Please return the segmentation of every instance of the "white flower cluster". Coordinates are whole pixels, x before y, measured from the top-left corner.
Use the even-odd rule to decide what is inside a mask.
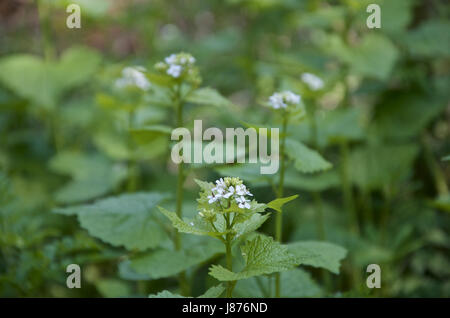
[[[164,63],[160,63],[159,67],[165,69],[166,73],[174,78],[179,78],[183,72],[185,70],[194,65],[196,60],[192,55],[185,53],[181,53],[177,54],[172,54],[164,59]]]
[[[313,74],[309,73],[303,73],[301,76],[302,81],[307,84],[310,89],[314,91],[316,91],[321,89],[324,87],[324,83],[322,79],[319,77]]]
[[[147,70],[139,65],[135,67],[125,67],[122,71],[122,77],[117,79],[115,82],[116,87],[121,89],[126,87],[133,86],[137,87],[143,90],[147,90],[150,88],[151,84],[143,73]]]
[[[209,202],[210,204],[221,200],[222,199],[234,199],[240,209],[251,209],[250,200],[245,197],[248,196],[253,196],[239,178],[232,178],[226,177],[225,179],[221,178],[216,181],[216,186],[212,190],[212,194],[208,196]]]
[[[295,94],[290,91],[285,91],[283,92],[275,93],[269,98],[269,102],[270,106],[274,108],[274,109],[287,108],[288,105],[297,105],[301,102],[301,98],[300,96]]]

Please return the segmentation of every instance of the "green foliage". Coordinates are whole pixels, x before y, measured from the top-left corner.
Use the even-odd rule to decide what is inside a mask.
[[[309,242],[297,242],[288,244],[288,251],[297,257],[300,264],[323,268],[337,274],[339,273],[340,261],[347,255],[347,250],[344,248],[334,244],[326,242],[311,241]]]
[[[292,196],[283,198],[279,198],[267,203],[267,207],[271,208],[279,212],[283,211],[280,209],[284,206],[283,205],[291,201],[296,199],[298,196],[299,195],[294,195]]]
[[[92,77],[99,65],[101,58],[98,53],[90,49],[82,47],[74,47],[64,52],[59,61],[45,61],[35,56],[22,54],[5,57],[0,60],[0,68],[3,70],[0,79],[6,86],[21,96],[45,108],[52,108],[56,107],[59,99],[65,92],[82,84]]]
[[[286,139],[286,150],[287,154],[291,159],[295,161],[295,168],[299,171],[305,173],[310,173],[327,170],[333,166],[327,161],[317,152],[309,148],[302,143],[298,141],[291,139]]]
[[[281,297],[286,298],[309,297],[316,297],[321,295],[321,291],[320,288],[307,272],[299,268],[296,268],[291,270],[285,271],[280,273],[282,292]],[[271,276],[258,276],[256,277],[252,277],[248,279],[244,279],[237,282],[234,293],[236,297],[254,298],[271,297],[270,291],[268,288],[270,285]]]
[[[214,286],[209,289],[203,294],[197,297],[198,298],[218,298],[222,295],[225,290],[225,288],[222,284],[218,284],[220,285]],[[149,295],[149,298],[185,298],[179,294],[175,294],[169,291],[165,290],[164,291],[154,294]]]
[[[204,87],[206,88],[201,88],[194,91],[187,96],[186,101],[197,104],[210,106],[221,107],[227,107],[230,105],[230,101],[222,96],[218,91],[208,87]]]
[[[144,250],[159,246],[167,237],[164,231],[159,224],[158,215],[155,215],[155,206],[168,198],[167,194],[155,193],[135,193],[133,194],[125,194],[115,197],[106,198],[89,205],[83,205],[55,210],[56,213],[63,213],[76,214],[80,223],[80,226],[86,229],[91,235],[115,246],[123,246],[130,250]]]
[[[398,50],[388,38],[373,33],[365,35],[360,42],[354,47],[347,46],[339,36],[330,36],[326,44],[327,47],[330,53],[336,57],[350,68],[351,72],[360,75],[381,80],[385,80],[389,77],[394,66],[399,56]]]
[[[73,180],[64,186],[55,193],[55,198],[58,203],[63,204],[70,204],[88,201],[106,194],[112,190],[126,178],[126,170],[120,166],[113,166],[111,162],[102,156],[98,155],[87,156],[83,154],[75,152],[61,152],[50,160],[49,167],[54,172],[70,176]]]
[[[193,266],[207,261],[217,255],[225,253],[223,247],[218,241],[208,240],[187,240],[192,247],[186,246],[184,250],[179,251],[170,249],[164,249],[160,248],[139,256],[131,258],[130,266],[136,273],[145,275],[151,279],[156,279],[173,276]]]
[[[233,272],[219,265],[213,265],[210,269],[209,274],[220,281],[232,281],[244,279],[265,274],[270,274],[275,272],[279,272],[291,269],[296,265],[298,265],[298,261],[295,256],[289,253],[287,248],[274,241],[272,238],[263,236],[256,236],[255,238],[246,242],[246,244],[241,247],[242,256],[245,261],[245,267],[238,273]]]
[[[449,34],[450,30],[450,25],[449,21],[441,20],[435,21],[427,21],[422,24],[409,33],[407,35],[404,41],[409,51],[414,57],[423,58],[428,58],[449,57],[449,53],[446,48],[450,42],[450,38]]]
[[[449,4],[444,1],[401,0],[291,1],[178,1],[39,0],[35,6],[21,1],[0,11],[0,297],[147,297],[192,297],[204,293],[202,297],[450,297],[449,270],[449,138]],[[192,130],[194,120],[201,120],[205,128],[269,128],[279,128],[281,156],[276,174],[261,175],[261,155],[255,163],[187,163],[180,167],[171,160],[171,129],[182,126]],[[210,197],[221,194],[210,181],[231,176],[239,179],[253,195],[236,195],[237,179],[231,179],[234,191],[230,197]],[[379,264],[382,269],[382,290],[365,288],[367,264]],[[82,29],[69,31],[65,25],[68,4],[80,4]],[[83,289],[66,288],[67,264],[81,265]],[[381,29],[367,28],[368,4],[381,6]],[[252,145],[234,147],[241,154],[248,153]],[[276,93],[289,91],[281,100],[269,100]],[[217,278],[225,283],[216,287]]]
[[[187,222],[182,220],[173,212],[171,212],[163,208],[158,206],[158,209],[171,221],[173,226],[179,231],[183,233],[193,234],[198,235],[208,235],[214,237],[219,236],[226,233],[222,232],[216,233],[211,225],[199,219],[191,220]]]

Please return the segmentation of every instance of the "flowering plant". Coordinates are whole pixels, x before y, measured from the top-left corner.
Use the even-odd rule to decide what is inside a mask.
[[[244,239],[257,230],[269,217],[270,213],[262,214],[269,208],[281,212],[281,207],[286,203],[297,198],[297,195],[277,199],[266,204],[258,203],[254,198],[251,202],[246,196],[253,196],[240,178],[227,177],[218,179],[215,184],[196,180],[201,189],[198,201],[198,213],[195,219],[183,220],[175,213],[159,207],[160,211],[171,220],[174,227],[180,232],[198,235],[207,235],[218,239],[225,245],[226,255],[226,269],[220,265],[213,265],[210,269],[210,275],[221,281],[227,281],[227,296],[231,297],[236,281],[254,276],[288,270],[299,264],[298,259],[287,251],[287,248],[274,241],[268,236],[257,236],[248,240],[241,250],[246,264],[240,272],[233,272],[233,259],[232,246],[240,241],[240,238]]]

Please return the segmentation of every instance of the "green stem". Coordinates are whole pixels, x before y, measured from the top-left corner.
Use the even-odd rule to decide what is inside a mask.
[[[137,179],[139,174],[137,170],[138,169],[136,161],[132,156],[128,161],[127,173],[128,175],[128,181],[127,188],[128,192],[135,192],[138,187],[138,179]],[[130,111],[128,115],[128,129],[131,130],[133,126],[134,116],[134,111]],[[133,157],[134,155],[135,145],[131,137],[129,137],[129,141],[128,146],[131,151]]]
[[[323,208],[323,202],[320,191],[313,191],[312,194],[314,200],[315,210],[315,219],[317,236],[318,240],[325,241],[326,237],[325,230]],[[310,128],[311,137],[311,141],[312,145],[315,150],[320,151],[319,146],[318,129],[316,112],[317,104],[314,102],[313,107],[312,116],[310,116],[311,122]],[[331,277],[329,272],[323,269],[322,269],[320,274],[325,285],[327,291],[331,291],[332,287]]]
[[[445,176],[440,167],[433,156],[433,154],[429,142],[429,137],[424,133],[422,137],[422,143],[424,150],[425,161],[432,175],[438,195],[443,196],[448,195],[449,191],[446,181]]]
[[[382,210],[381,213],[381,225],[380,238],[381,244],[384,244],[385,242],[387,231],[388,223],[390,212],[390,208],[392,200],[390,185],[387,185],[383,190],[384,205]]]
[[[342,141],[340,144],[341,164],[340,166],[341,170],[341,179],[344,202],[344,205],[349,214],[349,226],[351,231],[358,235],[359,235],[359,228],[354,201],[353,193],[351,184],[350,180],[349,165],[349,149],[348,145],[346,141]]]
[[[277,195],[280,199],[283,195],[284,189],[285,161],[285,145],[287,128],[288,120],[288,114],[284,114],[283,119],[281,134],[281,143],[279,156],[280,158],[280,175]],[[282,242],[282,213],[278,212],[276,215],[276,224],[275,235],[278,242]],[[280,274],[276,272],[275,277],[275,295],[278,299],[280,296],[280,290],[281,286],[280,279]]]
[[[323,214],[323,205],[321,196],[319,192],[315,191],[312,193],[313,195],[315,206],[316,225],[317,235],[318,239],[324,241],[325,239],[324,217]]]
[[[315,209],[316,223],[317,235],[319,240],[325,240],[325,230],[323,212],[323,205],[321,195],[319,191],[314,191],[313,194]],[[313,148],[319,152],[318,130],[317,123],[317,118],[315,110],[317,104],[313,104],[314,108],[311,118],[311,136]]]
[[[182,216],[183,188],[184,180],[184,162],[182,161],[178,166],[177,182],[176,201],[176,213],[181,220]],[[176,107],[177,114],[177,118],[176,123],[177,127],[183,127],[183,104],[180,92],[181,87],[182,86],[178,85],[175,94],[174,103]],[[179,283],[182,295],[188,296],[189,292],[189,286],[187,282],[185,270],[179,274]],[[176,230],[175,233],[174,242],[176,250],[181,250],[182,248],[180,233]]]
[[[229,232],[228,234],[227,232],[225,241],[226,253],[226,265],[228,270],[232,271],[232,236]],[[228,283],[227,281],[226,296],[228,298],[232,298],[232,292],[234,288],[235,282],[231,281],[229,281]],[[227,231],[231,230],[232,226],[230,222],[230,216],[229,214],[225,214],[226,226]]]
[[[38,11],[40,30],[42,37],[44,55],[46,62],[48,62],[53,59],[54,59],[55,55],[55,51],[51,39],[51,31],[50,14],[51,14],[49,6],[41,3],[43,1],[37,0],[36,3]]]
[[[282,129],[281,134],[281,143],[279,157],[280,155],[280,174],[277,197],[281,198],[283,196],[284,188],[285,164],[285,143],[288,118],[286,114],[283,119]],[[276,219],[276,240],[280,242],[282,241],[282,214],[277,212]]]

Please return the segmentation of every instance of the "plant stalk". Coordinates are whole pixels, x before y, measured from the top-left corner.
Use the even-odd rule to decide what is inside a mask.
[[[228,233],[227,232],[225,241],[226,251],[226,265],[228,270],[232,271],[232,237],[230,233]],[[228,283],[227,281],[226,296],[228,298],[232,298],[232,292],[234,288],[235,282],[233,281],[229,281]],[[231,230],[232,224],[231,226],[230,219],[230,214],[225,214],[226,226],[227,231]]]
[[[183,161],[178,164],[176,199],[176,213],[179,218],[182,219],[183,185],[184,183],[184,163]],[[174,101],[176,108],[177,115],[176,119],[176,123],[177,127],[183,127],[183,104],[180,92],[181,86],[179,85],[176,90],[175,95]],[[185,296],[189,295],[189,286],[187,282],[185,270],[179,274],[179,283],[181,294]],[[182,248],[180,233],[177,231],[175,231],[174,241],[175,249],[180,251]]]
[[[281,143],[279,156],[280,158],[280,174],[277,197],[280,198],[283,196],[284,188],[285,163],[285,147],[286,135],[288,120],[288,114],[284,114],[283,119],[281,134]],[[280,242],[282,241],[282,212],[278,212],[276,215],[276,223],[275,236],[277,241]],[[275,297],[280,298],[280,273],[275,273]]]
[[[340,143],[340,154],[342,159],[340,167],[341,179],[344,202],[344,205],[349,215],[349,227],[351,231],[357,235],[359,235],[359,228],[357,216],[354,202],[354,198],[350,179],[349,164],[349,148],[346,140]]]

